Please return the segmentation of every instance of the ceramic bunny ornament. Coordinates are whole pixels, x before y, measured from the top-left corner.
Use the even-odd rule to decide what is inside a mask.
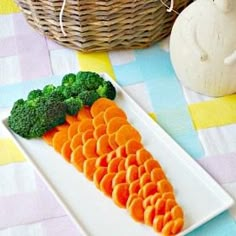
[[[210,96],[221,96],[234,93],[236,92],[236,0],[197,0],[189,5],[178,17],[173,27],[170,38],[170,54],[172,63],[177,76],[182,83],[187,87],[197,92]]]

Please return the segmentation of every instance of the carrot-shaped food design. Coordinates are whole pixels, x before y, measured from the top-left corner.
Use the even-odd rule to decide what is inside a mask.
[[[139,132],[128,120],[126,113],[112,100],[105,98],[99,98],[94,102],[92,106],[81,109],[78,114],[72,117],[67,117],[66,125],[62,127],[58,126],[44,134],[43,138],[48,144],[53,146],[57,152],[61,153],[65,159],[73,165],[78,171],[83,172],[87,179],[94,182],[95,186],[107,196],[111,198],[118,207],[125,209],[134,220],[152,227],[154,231],[162,233],[164,235],[174,235],[182,230],[184,223],[184,216],[182,208],[177,202],[175,197],[174,188],[166,176],[160,164],[145,147],[142,143],[142,138]]]

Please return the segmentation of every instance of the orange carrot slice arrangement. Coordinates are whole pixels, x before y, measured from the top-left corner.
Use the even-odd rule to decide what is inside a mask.
[[[178,233],[182,230],[184,223],[184,216],[182,208],[176,201],[173,187],[166,176],[164,171],[159,163],[143,145],[141,135],[137,129],[129,122],[126,114],[114,101],[104,98],[100,98],[94,102],[92,106],[81,109],[76,116],[70,117],[68,115],[66,124],[59,126],[44,134],[43,139],[58,152],[79,171],[83,173],[87,179],[94,182],[95,186],[107,196],[111,198],[118,207],[126,209],[130,216],[136,221],[152,227],[157,232],[167,235],[174,235]]]

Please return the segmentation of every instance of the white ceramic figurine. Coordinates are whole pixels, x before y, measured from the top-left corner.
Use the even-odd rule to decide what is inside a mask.
[[[178,17],[173,27],[170,38],[170,54],[172,63],[177,76],[182,83],[187,87],[197,92],[210,96],[221,96],[229,94],[236,93],[236,0],[197,0],[189,5]]]

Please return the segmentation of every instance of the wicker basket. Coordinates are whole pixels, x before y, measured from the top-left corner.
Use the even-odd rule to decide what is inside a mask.
[[[144,48],[162,39],[170,33],[172,25],[177,15],[174,11],[168,13],[166,8],[160,0],[67,0],[63,13],[63,28],[66,33],[65,37],[62,32],[59,17],[63,2],[63,0],[15,0],[21,9],[30,25],[46,36],[54,40],[58,43],[67,47],[86,52],[93,51],[105,51],[117,49],[123,49]],[[193,0],[175,0],[174,10],[180,12]],[[170,0],[162,0],[168,5],[170,4]]]

